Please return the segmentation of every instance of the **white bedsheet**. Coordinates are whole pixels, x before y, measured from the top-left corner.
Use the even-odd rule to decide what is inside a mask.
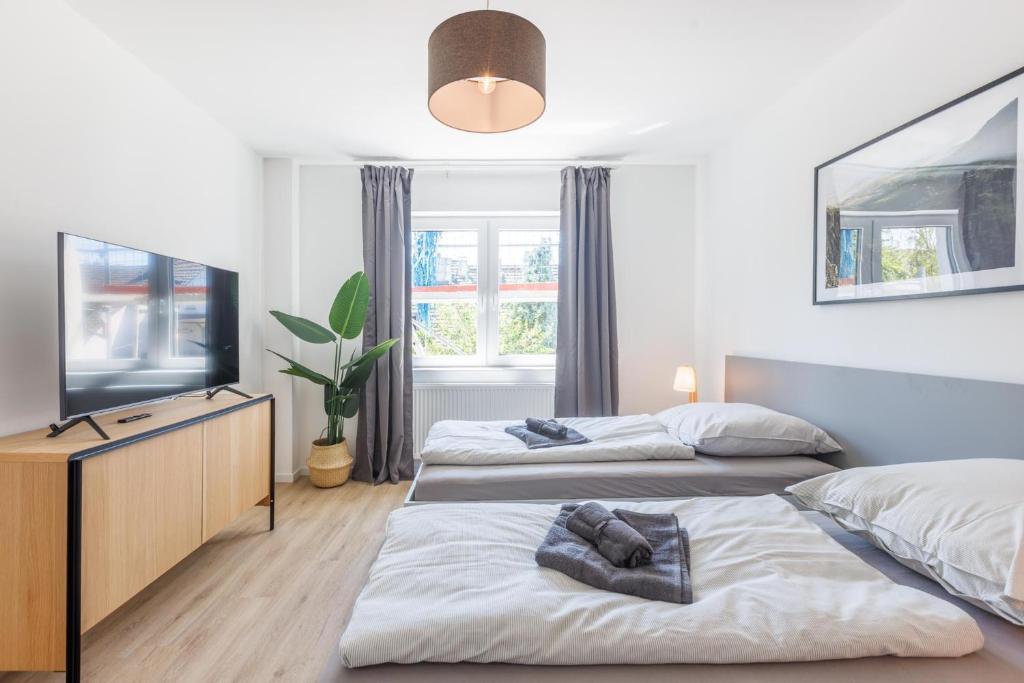
[[[491,465],[559,462],[583,462],[694,459],[694,450],[669,434],[664,426],[650,415],[628,415],[630,416],[559,418],[560,422],[576,430],[590,439],[591,443],[530,450],[517,438],[504,432],[506,426],[524,424],[522,420],[488,421],[463,421],[449,420],[437,422],[431,427],[420,455],[424,464],[469,465]]]
[[[974,620],[951,603],[893,582],[838,544],[781,498],[773,496],[691,499],[686,501],[608,504],[648,512],[673,511],[690,531],[694,604],[682,605],[651,601],[593,589],[557,572],[537,567],[533,556],[559,509],[557,505],[509,504],[436,504],[403,508],[392,513],[383,545],[339,644],[345,666],[358,667],[389,662],[501,662],[550,665],[674,663],[733,663],[843,659],[878,655],[956,657],[981,649],[984,640]]]

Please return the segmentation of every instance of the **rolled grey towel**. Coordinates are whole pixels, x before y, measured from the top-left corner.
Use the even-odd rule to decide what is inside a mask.
[[[615,566],[633,568],[650,563],[653,550],[650,544],[641,534],[598,503],[591,502],[580,506],[567,517],[565,525],[568,530],[591,542],[604,557]]]
[[[543,420],[536,418],[526,418],[525,422],[527,429],[535,433],[555,439],[562,439],[566,438],[568,431],[568,427],[559,423],[554,420]]]
[[[692,603],[693,597],[689,568],[690,562],[689,538],[685,529],[680,528],[675,514],[648,514],[619,509],[613,513],[644,536],[654,549],[651,563],[635,568],[621,568],[613,566],[592,544],[565,527],[566,518],[579,506],[575,504],[564,504],[534,556],[541,567],[555,570],[595,588],[656,600],[685,604]]]

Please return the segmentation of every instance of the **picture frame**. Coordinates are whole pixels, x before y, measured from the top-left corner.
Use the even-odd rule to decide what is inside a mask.
[[[1024,178],[1017,172],[1019,161],[1024,158],[1024,71],[1023,67],[885,133],[814,168],[813,305],[897,300],[1023,290],[1024,278]]]

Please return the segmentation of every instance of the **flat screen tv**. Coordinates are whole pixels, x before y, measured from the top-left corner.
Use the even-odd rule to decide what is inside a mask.
[[[239,292],[238,273],[181,259],[60,232],[58,236],[58,268],[61,420],[192,392],[225,386],[239,382]]]

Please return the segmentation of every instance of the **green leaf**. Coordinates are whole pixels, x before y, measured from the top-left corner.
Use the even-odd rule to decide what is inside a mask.
[[[383,356],[397,343],[398,339],[390,339],[374,347],[359,358],[355,360],[340,385],[350,389],[358,389],[366,382],[374,367],[376,362]]]
[[[352,418],[358,413],[359,407],[359,401],[358,394],[350,394],[348,398],[346,399],[342,408],[342,416],[345,418]]]
[[[317,384],[328,385],[332,385],[332,380],[328,377],[306,367],[296,361],[274,351],[267,349],[270,352],[288,362],[290,367],[279,371],[281,373],[306,379]]]
[[[331,328],[344,339],[354,339],[361,334],[366,318],[369,300],[369,282],[364,272],[357,272],[346,281],[340,288],[330,311],[329,320]]]
[[[300,317],[289,315],[279,311],[273,310],[269,312],[293,334],[303,341],[320,344],[335,342],[336,338],[331,331],[316,323]]]

